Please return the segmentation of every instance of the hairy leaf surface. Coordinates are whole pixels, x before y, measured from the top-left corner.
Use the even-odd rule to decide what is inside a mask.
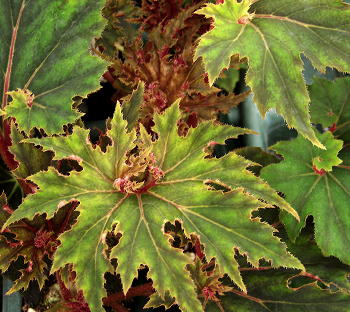
[[[350,265],[350,255],[348,251],[350,240],[349,230],[350,220],[349,206],[350,202],[350,179],[349,170],[343,165],[339,165],[340,161],[337,155],[342,146],[342,141],[334,139],[329,131],[318,138],[327,147],[327,151],[321,151],[300,136],[289,142],[279,142],[271,148],[283,156],[284,160],[277,164],[273,164],[262,169],[262,177],[268,181],[272,186],[286,195],[286,199],[300,214],[301,222],[297,223],[287,215],[283,214],[282,219],[292,240],[296,239],[300,231],[304,227],[307,216],[313,215],[315,224],[315,238],[325,256],[333,255]],[[315,158],[319,162],[317,166],[313,168]],[[349,158],[347,154],[345,160]]]
[[[329,127],[333,132],[335,136],[340,138],[347,142],[350,142],[350,77],[339,78],[334,81],[330,81],[325,79],[317,78],[311,86],[310,92],[311,100],[311,120],[315,123],[319,123],[323,125],[324,128]]]
[[[102,31],[104,24],[101,12],[104,0],[63,1],[31,0],[0,0],[0,30],[2,42],[0,46],[0,66],[2,74],[0,76],[0,95],[2,99],[2,106],[5,110],[7,115],[15,117],[21,129],[27,132],[34,127],[43,128],[48,133],[62,132],[62,126],[68,123],[73,122],[79,117],[79,113],[72,110],[72,97],[78,94],[84,96],[99,87],[99,79],[105,67],[104,62],[89,55],[89,42]],[[11,91],[12,102],[9,103],[8,91]]]
[[[94,149],[88,142],[88,131],[77,127],[71,136],[28,140],[42,146],[44,150],[55,150],[55,160],[67,157],[79,160],[84,169],[67,177],[59,175],[54,169],[33,176],[32,180],[39,185],[41,191],[28,197],[6,224],[42,213],[52,216],[60,206],[73,199],[80,201],[78,209],[80,213],[77,223],[70,232],[61,236],[62,245],[58,248],[53,265],[53,271],[71,262],[77,274],[77,285],[82,289],[92,311],[102,311],[101,298],[105,295],[103,291],[103,274],[111,268],[103,253],[105,233],[117,222],[117,230],[123,235],[119,243],[112,251],[111,257],[118,259],[117,273],[120,274],[125,292],[128,290],[141,264],[150,266],[149,276],[153,281],[153,285],[162,297],[167,290],[184,311],[202,311],[201,305],[196,296],[195,286],[184,266],[193,260],[172,247],[162,229],[165,222],[177,219],[182,221],[186,232],[198,234],[209,258],[215,257],[222,271],[228,274],[241,289],[245,289],[232,248],[236,247],[248,255],[248,260],[255,266],[259,266],[259,259],[265,258],[275,267],[283,266],[303,269],[302,264],[287,252],[284,245],[273,234],[273,229],[268,225],[251,218],[251,211],[267,205],[243,192],[242,188],[272,203],[279,203],[289,211],[294,212],[267,184],[245,169],[251,163],[232,153],[221,159],[205,159],[203,149],[212,140],[221,141],[250,131],[245,129],[215,125],[211,122],[202,123],[185,137],[178,137],[176,123],[180,116],[179,106],[173,105],[162,115],[155,116],[155,130],[160,138],[153,144],[145,130],[141,132],[142,143],[137,139],[137,150],[133,148],[136,137],[135,130],[127,133],[127,122],[122,119],[121,109],[118,105],[111,123],[111,128],[107,133],[113,142],[104,154],[98,147]],[[218,183],[224,183],[233,190],[225,193],[209,190],[205,183],[214,180]]]
[[[228,67],[232,55],[239,54],[241,58],[248,57],[249,67],[246,79],[254,94],[254,99],[263,115],[271,108],[275,108],[286,120],[289,126],[295,128],[304,136],[322,148],[312,129],[308,109],[309,98],[302,74],[303,64],[299,54],[303,53],[319,71],[325,71],[326,66],[334,67],[341,71],[350,72],[350,26],[348,22],[350,18],[350,6],[339,0],[285,0],[281,1],[269,0],[244,0],[239,3],[235,0],[227,0],[222,4],[217,5],[209,4],[196,12],[215,19],[215,28],[202,36],[197,49],[195,58],[202,57],[211,84],[215,81],[222,69]]]

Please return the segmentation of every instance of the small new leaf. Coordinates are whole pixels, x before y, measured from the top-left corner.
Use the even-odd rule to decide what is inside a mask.
[[[127,120],[128,124],[128,131],[132,130],[136,124],[139,118],[140,109],[142,104],[144,100],[144,92],[145,86],[144,82],[139,82],[139,83],[136,90],[134,90],[130,97],[123,102],[122,111],[124,119]]]
[[[23,179],[38,172],[43,170],[47,170],[48,167],[52,158],[52,152],[44,152],[39,149],[35,148],[33,144],[24,142],[20,142],[26,138],[22,134],[16,127],[13,122],[11,125],[11,136],[12,144],[9,149],[11,153],[15,156],[15,160],[19,163],[18,167],[12,172],[17,178],[21,178]]]
[[[226,0],[223,4],[216,5],[210,4],[196,12],[214,20],[214,28],[202,36],[195,54],[195,58],[202,57],[208,74],[210,84],[212,84],[223,69],[228,67],[231,56],[239,54],[241,58],[248,57],[249,69],[245,80],[254,93],[254,100],[263,116],[270,108],[275,108],[286,120],[289,126],[297,129],[299,133],[318,146],[324,148],[318,140],[311,126],[308,109],[309,97],[302,74],[303,66],[300,54],[304,54],[318,70],[324,72],[327,66],[346,72],[350,72],[350,26],[348,22],[350,18],[350,6],[339,0],[280,0],[262,0],[256,1],[244,0],[239,3],[237,0]]]

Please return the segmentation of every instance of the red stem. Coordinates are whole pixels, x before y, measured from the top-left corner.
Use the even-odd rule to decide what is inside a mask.
[[[127,293],[125,299],[128,300],[136,296],[149,296],[154,293],[154,289],[152,285],[152,282],[150,282],[148,283],[130,288]]]
[[[62,296],[65,301],[69,301],[74,298],[74,297],[70,291],[64,284],[61,278],[59,271],[58,270],[55,274],[57,282],[59,286],[60,290],[60,292]]]
[[[145,284],[133,287],[131,287],[125,296],[123,292],[117,292],[119,293],[112,294],[107,297],[103,299],[103,303],[107,306],[113,307],[113,304],[120,303],[124,300],[129,300],[137,296],[143,296],[147,297],[154,293],[154,289],[151,282]]]
[[[23,219],[19,224],[15,224],[10,227],[13,228],[24,228],[33,233],[35,233],[39,230],[38,229],[25,222]]]
[[[325,283],[321,280],[323,279],[321,279],[317,276],[307,272],[302,272],[298,275],[301,276],[307,277],[320,282]]]
[[[342,168],[349,170],[350,170],[350,166],[342,165],[337,165],[337,167]]]
[[[9,51],[7,66],[4,78],[2,101],[1,107],[4,109],[8,103],[8,93],[10,86],[11,77],[15,47],[18,31],[25,6],[25,1],[23,1],[17,18],[16,24],[13,29]],[[11,170],[15,169],[18,165],[14,158],[14,155],[9,151],[8,147],[12,144],[10,136],[10,126],[11,122],[9,118],[8,120],[3,120],[2,130],[0,134],[0,154],[7,167]]]
[[[245,298],[258,303],[261,304],[263,304],[263,300],[252,296],[250,296],[247,294],[243,292],[236,290],[232,289],[231,292]]]
[[[278,16],[266,14],[255,14],[254,17],[259,18],[268,18],[272,19],[285,20],[291,20],[288,17]]]
[[[3,91],[2,104],[2,108],[5,108],[8,102],[8,96],[7,92],[9,91],[11,76],[12,67],[14,54],[15,50],[15,45],[17,37],[17,35],[20,23],[24,9],[25,5],[25,1],[22,1],[22,3],[18,16],[16,23],[16,24],[13,29],[12,35],[9,52],[8,61],[7,67],[5,75]]]
[[[109,83],[113,86],[113,85],[115,81],[115,79],[109,71],[108,71],[104,73],[103,76]]]
[[[270,270],[274,268],[272,267],[256,267],[258,268],[250,267],[252,268],[246,267],[248,268],[239,268],[240,271],[261,271]]]

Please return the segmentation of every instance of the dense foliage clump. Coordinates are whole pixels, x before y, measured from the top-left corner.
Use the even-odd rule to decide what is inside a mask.
[[[216,1],[188,0],[104,0],[62,1],[0,0],[1,39],[0,52],[1,118],[0,149],[3,171],[3,192],[0,198],[0,269],[15,281],[9,292],[22,291],[25,310],[31,307],[39,311],[165,311],[229,311],[349,311],[350,303],[350,211],[350,109],[350,23],[350,5],[340,0],[224,0]],[[262,115],[272,108],[298,133],[297,138],[286,137],[269,148],[246,146],[244,138],[257,132],[243,127],[242,120],[252,117],[243,108],[253,99]],[[36,287],[39,295],[35,304],[25,296]],[[239,112],[245,117],[233,123],[232,115]],[[305,64],[316,68],[310,72]]]

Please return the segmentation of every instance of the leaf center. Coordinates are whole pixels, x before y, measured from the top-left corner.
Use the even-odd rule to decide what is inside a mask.
[[[11,96],[13,100],[13,102],[19,102],[22,106],[26,106],[29,108],[33,107],[35,95],[29,90],[25,89],[18,89],[15,91],[13,91],[6,93]]]
[[[164,172],[157,166],[156,161],[154,154],[149,152],[149,150],[136,150],[131,151],[129,156],[123,169],[120,177],[116,178],[113,185],[119,192],[123,193],[138,194],[147,192],[151,187],[155,186],[160,179],[164,176]]]

